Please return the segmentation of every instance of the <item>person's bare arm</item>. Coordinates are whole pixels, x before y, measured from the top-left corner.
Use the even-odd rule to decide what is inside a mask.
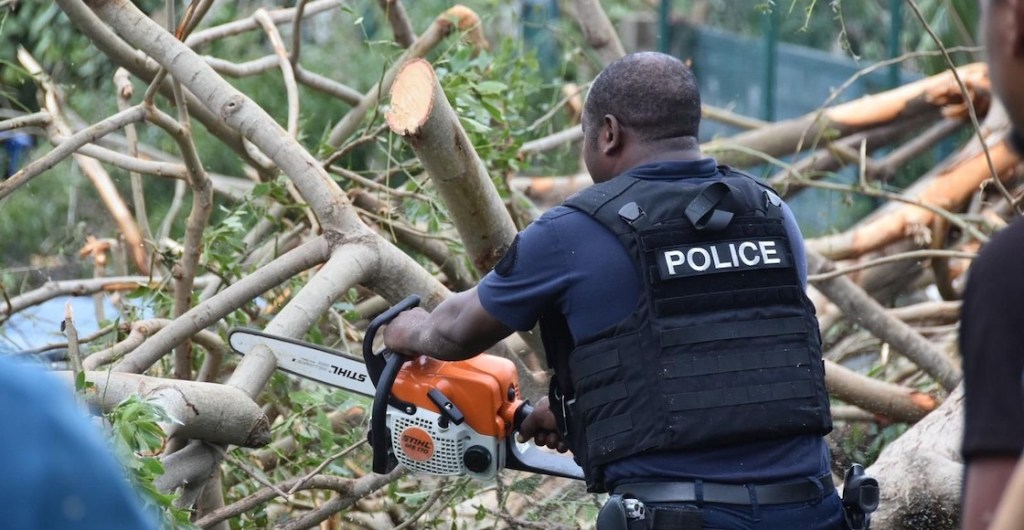
[[[407,355],[423,355],[444,360],[461,360],[475,356],[509,335],[514,331],[490,315],[481,304],[475,287],[467,291],[450,296],[431,312],[418,308],[403,312],[384,328],[384,343],[390,350]]]
[[[1012,455],[1003,456],[973,457],[968,464],[965,480],[963,507],[961,518],[961,530],[983,530],[988,529],[1007,483],[1015,468],[1018,458]]]

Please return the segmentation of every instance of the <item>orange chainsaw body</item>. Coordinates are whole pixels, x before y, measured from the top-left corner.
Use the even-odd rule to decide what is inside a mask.
[[[480,435],[503,439],[510,433],[516,410],[522,403],[519,386],[518,374],[514,365],[510,360],[489,354],[482,354],[463,361],[443,361],[424,356],[411,359],[404,364],[392,387],[392,393],[397,399],[440,414],[439,407],[428,398],[428,392],[432,389],[437,389],[453,403],[465,417],[465,422]]]

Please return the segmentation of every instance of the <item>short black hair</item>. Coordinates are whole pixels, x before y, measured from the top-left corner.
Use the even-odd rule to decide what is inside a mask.
[[[585,126],[589,139],[594,139],[605,115],[613,115],[624,125],[631,128],[644,142],[678,137],[697,137],[701,115],[701,103],[698,85],[692,71],[678,59],[667,54],[656,52],[639,52],[624,56],[605,67],[591,85],[584,108]]]

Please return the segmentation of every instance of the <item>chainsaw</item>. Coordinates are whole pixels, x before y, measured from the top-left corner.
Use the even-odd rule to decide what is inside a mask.
[[[373,472],[388,473],[400,464],[417,473],[444,476],[468,476],[484,480],[492,479],[504,468],[583,480],[583,472],[571,457],[546,451],[530,443],[517,442],[513,434],[532,410],[530,403],[521,398],[517,369],[510,360],[485,353],[463,361],[443,361],[424,356],[410,358],[386,349],[375,353],[372,345],[378,330],[402,312],[419,305],[419,297],[413,295],[376,317],[366,331],[362,347],[363,362],[331,349],[284,337],[280,337],[249,329],[237,328],[230,331],[229,342],[233,350],[244,355],[263,345],[275,355],[279,369],[308,379],[374,398],[369,438],[373,451]]]

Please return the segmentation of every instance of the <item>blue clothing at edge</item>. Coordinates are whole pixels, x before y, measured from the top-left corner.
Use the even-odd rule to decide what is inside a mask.
[[[124,474],[96,426],[90,423],[73,399],[70,388],[40,368],[0,357],[0,422],[4,427],[0,434],[0,528],[26,530],[156,530],[156,520],[141,508],[143,502],[131,489]]]
[[[491,271],[477,286],[482,306],[493,316],[511,328],[523,331],[533,327],[547,308],[555,307],[565,316],[576,341],[614,325],[631,313],[639,300],[641,288],[635,265],[616,237],[600,223],[575,209],[559,206],[548,211],[520,233],[515,264],[505,277]],[[829,472],[829,455],[827,445],[821,436],[809,435],[786,439],[755,441],[710,449],[642,454],[609,464],[604,471],[609,486],[624,482],[652,480],[693,479],[732,483],[767,483],[818,476]],[[717,163],[712,157],[699,160],[665,162],[632,168],[628,174],[645,179],[692,179],[696,182],[713,180],[718,174]],[[802,282],[806,283],[806,258],[799,229],[788,206],[783,205],[784,220]]]

